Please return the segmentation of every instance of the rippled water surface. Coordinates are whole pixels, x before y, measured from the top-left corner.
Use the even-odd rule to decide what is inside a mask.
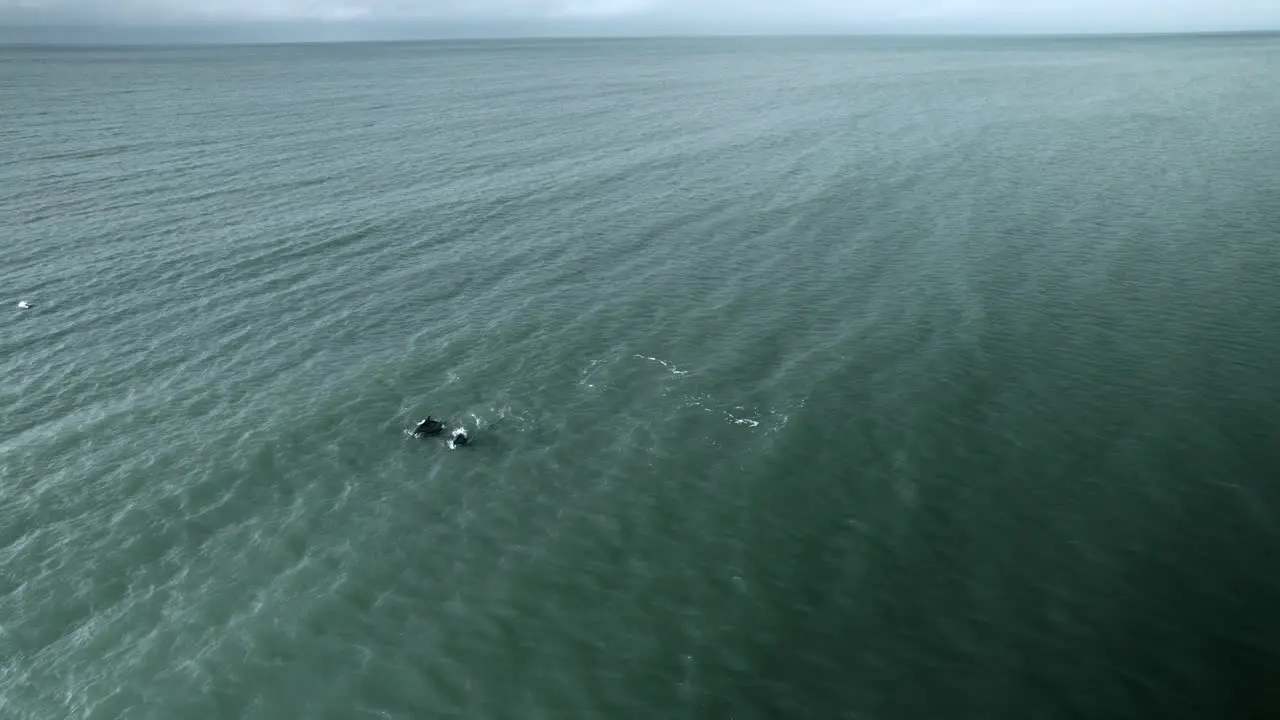
[[[388,44],[127,49],[0,49],[0,713],[3,718],[522,718],[1003,718],[1266,717],[1280,705],[1280,580],[1280,40],[1264,36],[1085,40],[763,40]],[[471,429],[475,443],[457,450],[404,432],[428,412]]]

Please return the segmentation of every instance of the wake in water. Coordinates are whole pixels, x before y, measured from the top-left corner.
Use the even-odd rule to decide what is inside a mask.
[[[480,433],[487,437],[489,433],[501,427],[505,427],[514,432],[522,433],[535,424],[528,412],[515,412],[510,405],[491,406],[481,412],[465,411],[465,415],[469,420],[456,422],[434,419],[430,416],[419,422],[413,427],[404,429],[403,433],[406,437],[418,439],[441,438],[450,449],[476,443],[475,434]],[[432,422],[424,426],[428,419]]]
[[[748,429],[764,428],[764,432],[773,432],[784,426],[789,416],[777,409],[750,408],[740,402],[734,403],[721,401],[707,393],[688,388],[688,384],[698,374],[660,357],[634,353],[630,357],[662,368],[667,372],[660,381],[661,385],[660,394],[665,397],[672,396],[680,398],[683,407],[692,408],[721,417],[728,423]],[[579,374],[579,385],[595,391],[600,386],[617,391],[630,392],[625,385],[604,383],[611,369],[626,369],[623,357],[611,362],[604,358],[592,360]]]
[[[717,397],[699,388],[697,378],[701,373],[656,356],[634,353],[594,359],[578,372],[577,385],[587,390],[594,397],[601,392],[624,396],[633,407],[638,403],[645,408],[641,411],[658,424],[689,414],[689,410],[715,417],[736,427],[768,434],[779,430],[789,421],[785,409],[744,403],[743,392],[732,398]],[[540,429],[549,433],[548,442],[557,442],[554,429],[567,423],[566,411],[581,416],[601,412],[598,407],[561,407],[550,414],[526,407],[518,409],[505,392],[501,392],[499,402],[473,410],[465,409],[456,415],[469,418],[461,422],[438,420],[431,424],[429,432],[416,432],[422,425],[403,431],[407,437],[438,437],[452,450],[478,441],[487,445],[495,439],[491,433],[501,427],[518,434]],[[650,368],[661,368],[660,376],[656,378]],[[456,435],[463,432],[461,443]],[[524,442],[537,441],[527,437]],[[650,384],[656,380],[657,388]]]
[[[756,410],[749,413],[744,406],[735,406],[731,408],[717,408],[713,399],[707,394],[685,396],[686,407],[692,407],[707,412],[723,416],[730,423],[756,429],[761,424],[759,418],[764,414]]]
[[[688,370],[681,370],[674,365],[658,358],[636,354],[635,357],[657,363],[669,369],[673,375],[683,376],[688,374]]]
[[[761,423],[760,418],[765,414],[758,411],[748,412],[744,406],[716,407],[719,403],[705,393],[684,397],[687,403],[686,407],[695,407],[706,412],[720,415],[732,424],[756,429]],[[638,354],[634,357],[656,363],[669,370],[672,375],[679,377],[687,376],[689,371],[680,368],[673,363],[654,357]]]
[[[580,375],[579,383],[589,388],[595,388],[595,384],[590,381],[596,370],[603,361],[602,359],[596,359],[591,362],[586,369],[584,369]]]

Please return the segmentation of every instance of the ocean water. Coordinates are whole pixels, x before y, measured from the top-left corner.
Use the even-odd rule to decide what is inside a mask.
[[[570,41],[0,50],[0,716],[7,719],[436,718],[768,719],[1276,717],[1280,696],[1280,36],[958,40],[883,39]],[[473,445],[455,449],[404,432],[428,412],[472,430]]]

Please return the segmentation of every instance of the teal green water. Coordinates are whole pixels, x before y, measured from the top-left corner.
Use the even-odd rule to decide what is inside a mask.
[[[1271,718],[1280,704],[1280,134],[1280,37],[1097,40],[709,40],[116,49],[0,48],[0,718],[336,718]],[[457,450],[404,432],[428,412],[472,428],[474,444]]]

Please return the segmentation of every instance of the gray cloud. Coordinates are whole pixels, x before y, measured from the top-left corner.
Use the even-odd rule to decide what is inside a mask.
[[[585,23],[624,31],[630,27],[682,27],[711,30],[812,28],[832,30],[870,28],[910,31],[1024,31],[1280,29],[1280,0],[787,0],[471,0],[0,0],[0,22],[31,24],[175,24],[293,22],[347,23],[401,21],[424,23]]]

